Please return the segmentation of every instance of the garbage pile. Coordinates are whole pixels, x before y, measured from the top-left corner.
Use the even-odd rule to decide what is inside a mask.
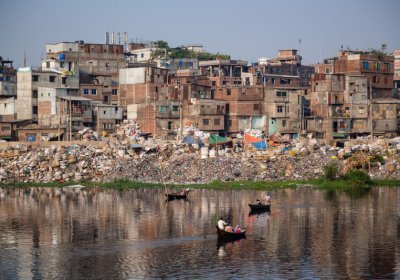
[[[77,132],[77,138],[82,141],[97,141],[98,139],[98,132],[93,130],[89,128],[85,128]]]
[[[115,125],[116,129],[116,133],[111,136],[115,136],[120,140],[127,139],[133,141],[137,141],[140,136],[141,138],[142,133],[140,129],[140,126],[135,122],[137,121],[129,120],[124,120],[122,124]]]
[[[188,143],[178,144],[162,140],[155,140],[136,143],[129,141],[107,141],[96,147],[84,142],[80,145],[60,146],[56,144],[42,147],[28,144],[19,144],[14,147],[8,146],[0,149],[0,183],[27,182],[81,181],[81,180],[98,182],[125,179],[143,182],[192,183],[205,183],[215,180],[227,181],[238,180],[267,180],[265,181],[321,178],[323,174],[323,166],[333,160],[338,161],[344,170],[355,168],[364,169],[374,178],[400,178],[400,138],[388,139],[370,139],[349,141],[342,147],[335,147],[323,144],[314,139],[296,140],[274,147],[269,146],[266,150],[248,149],[238,150],[229,145],[211,146]],[[130,121],[121,125],[125,137],[137,137],[140,128]],[[88,130],[81,135],[91,135]]]

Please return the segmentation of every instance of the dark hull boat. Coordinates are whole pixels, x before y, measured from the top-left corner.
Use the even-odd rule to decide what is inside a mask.
[[[169,194],[165,194],[168,200],[181,199],[187,199],[187,195],[189,194],[180,194],[173,193]]]
[[[248,204],[251,209],[251,211],[270,211],[270,205],[262,204]]]
[[[240,232],[242,233],[235,233],[227,232],[224,230],[222,230],[217,227],[216,226],[217,230],[217,235],[219,240],[226,241],[241,239],[246,237],[245,233],[247,232],[245,231]]]

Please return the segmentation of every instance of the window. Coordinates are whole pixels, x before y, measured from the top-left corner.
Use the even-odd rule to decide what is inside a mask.
[[[365,61],[364,63],[363,61],[363,65],[364,69],[369,69],[369,62]]]
[[[92,89],[91,92],[92,95],[96,95],[97,91],[96,89]]]
[[[33,114],[38,114],[38,106],[34,106],[32,107],[33,111]]]
[[[287,96],[287,92],[277,91],[276,94],[277,97],[286,97]]]
[[[62,84],[64,84],[65,86],[66,82],[66,77],[62,77]]]
[[[364,107],[363,106],[359,106],[359,114],[364,114]]]
[[[118,113],[118,107],[115,107],[115,113]]]
[[[105,62],[105,69],[107,70],[111,69],[110,68],[108,61],[106,64]]]
[[[46,68],[50,68],[50,62],[46,62]]]
[[[220,125],[220,119],[214,119],[214,125]]]
[[[173,123],[172,122],[168,122],[168,128],[169,130],[172,129],[172,125]]]
[[[55,82],[55,76],[49,76],[49,82]]]
[[[209,125],[209,119],[204,119],[202,120],[203,124],[204,125]]]
[[[33,90],[32,93],[32,98],[38,98],[38,91],[37,90]]]
[[[64,68],[64,62],[60,62],[60,68]]]
[[[275,84],[275,78],[271,78],[271,83],[274,84]]]
[[[106,111],[103,111],[103,115],[106,115]]]
[[[231,89],[227,89],[227,95],[230,96],[231,94]]]
[[[259,107],[260,104],[253,104],[253,110],[259,110],[260,109],[260,105]]]
[[[89,89],[83,89],[83,93],[86,95],[90,94],[89,93]]]
[[[144,58],[144,53],[141,53],[141,58]]]
[[[328,67],[325,69],[325,73],[328,74],[330,73],[330,69]]]
[[[112,95],[117,95],[118,94],[118,90],[116,89],[112,89]]]
[[[287,121],[286,120],[282,120],[282,127],[286,127]]]
[[[104,103],[108,103],[109,99],[107,95],[106,95],[104,96],[103,97],[103,101]]]
[[[229,120],[228,123],[231,128],[232,125],[232,120]]]
[[[387,70],[390,70],[391,66],[390,63],[387,63],[386,66],[387,66]]]
[[[375,63],[375,68],[376,70],[380,70],[380,63],[378,62]]]
[[[39,81],[39,76],[37,75],[33,75],[32,77],[32,81],[35,82]]]
[[[279,113],[283,112],[283,106],[277,106],[277,112]]]
[[[165,112],[169,109],[168,108],[167,106],[159,106],[159,112]]]
[[[172,106],[172,111],[176,111],[175,112],[179,110],[179,106],[175,105]]]

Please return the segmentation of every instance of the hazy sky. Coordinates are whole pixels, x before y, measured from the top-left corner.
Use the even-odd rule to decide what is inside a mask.
[[[380,48],[383,43],[388,44],[388,52],[400,47],[400,0],[302,0],[281,0],[277,1],[259,0],[207,0],[201,1],[179,0],[128,1],[108,0],[71,0],[67,1],[53,0],[2,0],[0,4],[0,56],[14,60],[16,66],[22,66],[25,51],[27,58],[27,65],[39,66],[40,57],[45,55],[45,43],[82,40],[94,43],[105,43],[105,31],[128,32],[129,39],[151,41],[161,39],[168,41],[171,46],[198,43],[203,44],[207,51],[231,54],[233,59],[241,59],[253,62],[260,57],[274,57],[278,49],[296,48],[300,50],[304,64],[316,63],[323,58],[335,56],[340,47],[356,49]]]

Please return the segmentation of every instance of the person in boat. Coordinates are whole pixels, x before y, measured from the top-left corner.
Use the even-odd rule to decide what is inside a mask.
[[[188,188],[183,190],[178,194],[182,195],[185,195],[189,193],[190,189],[191,188]]]
[[[222,217],[220,217],[220,220],[218,222],[218,228],[221,230],[225,230],[225,226],[229,225],[224,221]]]
[[[236,225],[235,229],[234,227],[234,233],[239,234],[241,233],[241,229],[240,229],[239,225]]]
[[[264,197],[265,204],[267,205],[271,205],[271,197],[269,193],[267,193]]]
[[[257,205],[261,205],[261,201],[258,199],[257,198],[256,203]]]
[[[227,232],[234,233],[234,229],[231,227],[233,226],[227,225],[224,230]]]

